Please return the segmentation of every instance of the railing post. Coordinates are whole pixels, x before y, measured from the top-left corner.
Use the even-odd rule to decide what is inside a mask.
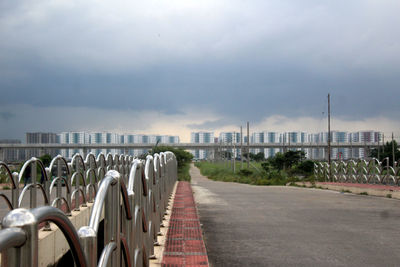
[[[121,210],[119,188],[120,190],[120,174],[116,171],[109,171],[112,177],[116,178],[114,184],[113,182],[107,194],[105,201],[104,224],[104,244],[108,244],[110,242],[115,242],[117,247],[115,252],[113,254],[110,262],[112,266],[119,266],[120,261],[119,257],[120,253],[120,212]]]
[[[12,199],[11,201],[14,209],[18,207],[19,189],[19,185],[18,174],[17,172],[13,172],[12,175],[12,177],[9,177],[13,179],[15,184],[16,184],[16,189],[12,188]]]
[[[10,212],[4,217],[2,222],[3,228],[9,228],[13,227],[20,228],[26,232],[27,239],[24,245],[19,248],[15,248],[7,250],[3,254],[6,261],[9,266],[34,267],[38,267],[38,228],[37,221],[35,217],[30,210],[20,208],[14,210]]]

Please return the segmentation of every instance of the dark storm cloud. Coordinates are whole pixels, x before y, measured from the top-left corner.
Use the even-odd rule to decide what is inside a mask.
[[[0,112],[0,117],[3,121],[7,122],[8,121],[14,117],[15,117],[15,114],[14,114],[10,112]]]
[[[290,116],[320,116],[326,109],[326,96],[329,91],[332,96],[332,109],[335,115],[356,119],[374,116],[395,116],[400,110],[398,90],[400,82],[400,18],[397,14],[400,4],[396,1],[254,1],[250,3],[241,1],[174,1],[163,3],[158,1],[109,3],[94,1],[75,1],[1,1],[0,6],[0,105],[25,104],[40,107],[88,107],[115,110],[155,110],[167,114],[179,114],[188,108],[212,111],[226,118],[208,122],[190,124],[194,128],[205,128],[215,124],[221,126],[240,120],[250,119],[257,121],[275,114]]]

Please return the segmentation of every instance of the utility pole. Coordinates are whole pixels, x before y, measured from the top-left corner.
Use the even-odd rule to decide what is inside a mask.
[[[350,156],[351,154],[350,159],[354,158],[353,157],[353,153],[352,138],[352,134],[350,134],[350,154],[351,152]]]
[[[328,155],[329,173],[329,178],[331,181],[331,143],[331,138],[330,121],[330,94],[328,94]]]
[[[247,168],[249,169],[250,160],[249,153],[250,155],[249,144],[249,122],[247,122]]]
[[[378,134],[378,142],[377,155],[379,161],[380,155],[380,134]]]
[[[235,131],[232,140],[233,138],[233,171],[235,174],[236,168],[236,148],[235,144],[236,140],[236,133]]]
[[[243,137],[242,126],[240,126],[240,148],[241,154],[240,152],[241,158],[241,169],[243,169]]]
[[[393,168],[395,168],[395,153],[394,140],[394,136],[392,131],[392,150],[393,164]]]

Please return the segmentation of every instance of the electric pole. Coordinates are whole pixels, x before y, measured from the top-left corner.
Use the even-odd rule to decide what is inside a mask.
[[[392,151],[393,163],[393,167],[395,170],[395,153],[394,140],[394,136],[392,131]]]
[[[242,126],[240,126],[240,148],[241,154],[240,152],[241,160],[241,169],[243,169],[243,137]]]
[[[249,153],[250,155],[249,144],[249,122],[247,122],[247,167],[249,170],[249,164],[250,160]]]
[[[328,94],[328,155],[329,173],[329,180],[331,180],[331,138],[330,121],[330,94]]]

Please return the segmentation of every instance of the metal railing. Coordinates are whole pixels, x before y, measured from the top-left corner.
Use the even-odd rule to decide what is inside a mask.
[[[315,176],[318,180],[330,182],[355,183],[369,183],[373,184],[396,185],[396,186],[400,185],[400,160],[394,163],[394,167],[389,165],[389,158],[387,157],[380,161],[378,159],[374,158],[368,161],[364,160],[360,160],[356,161],[352,160],[346,161],[333,161],[330,166],[327,162],[319,162],[314,164],[314,172]]]
[[[23,166],[20,173],[12,173],[6,164],[0,162],[0,168],[3,168],[11,184],[11,199],[2,193],[3,198],[11,210],[2,220],[2,229],[0,233],[0,250],[2,254],[2,266],[38,266],[38,238],[39,224],[46,222],[52,222],[60,228],[69,244],[74,259],[78,266],[121,266],[121,258],[126,266],[149,266],[149,260],[153,255],[163,216],[166,211],[168,200],[177,177],[177,162],[174,154],[170,152],[162,152],[141,160],[126,156],[99,155],[96,159],[93,154],[89,154],[85,160],[78,154],[74,156],[70,162],[60,156],[55,157],[51,162],[49,167],[45,167],[41,161],[35,158],[28,160]],[[72,209],[77,210],[88,202],[93,202],[90,218],[87,226],[83,226],[79,230],[75,229],[68,218]],[[26,176],[26,172],[30,169],[31,180],[19,194],[19,184]],[[37,207],[36,196],[38,187],[44,198],[44,206]],[[23,197],[30,192],[29,209],[21,208]],[[99,231],[99,223],[104,212],[104,235],[103,240],[98,240],[103,236]],[[101,255],[97,255],[97,247],[99,243],[105,245]],[[42,183],[37,182],[37,165],[40,170]],[[55,196],[51,199],[53,189],[56,189]],[[66,190],[60,189],[64,185]],[[61,191],[65,191],[64,197]]]

